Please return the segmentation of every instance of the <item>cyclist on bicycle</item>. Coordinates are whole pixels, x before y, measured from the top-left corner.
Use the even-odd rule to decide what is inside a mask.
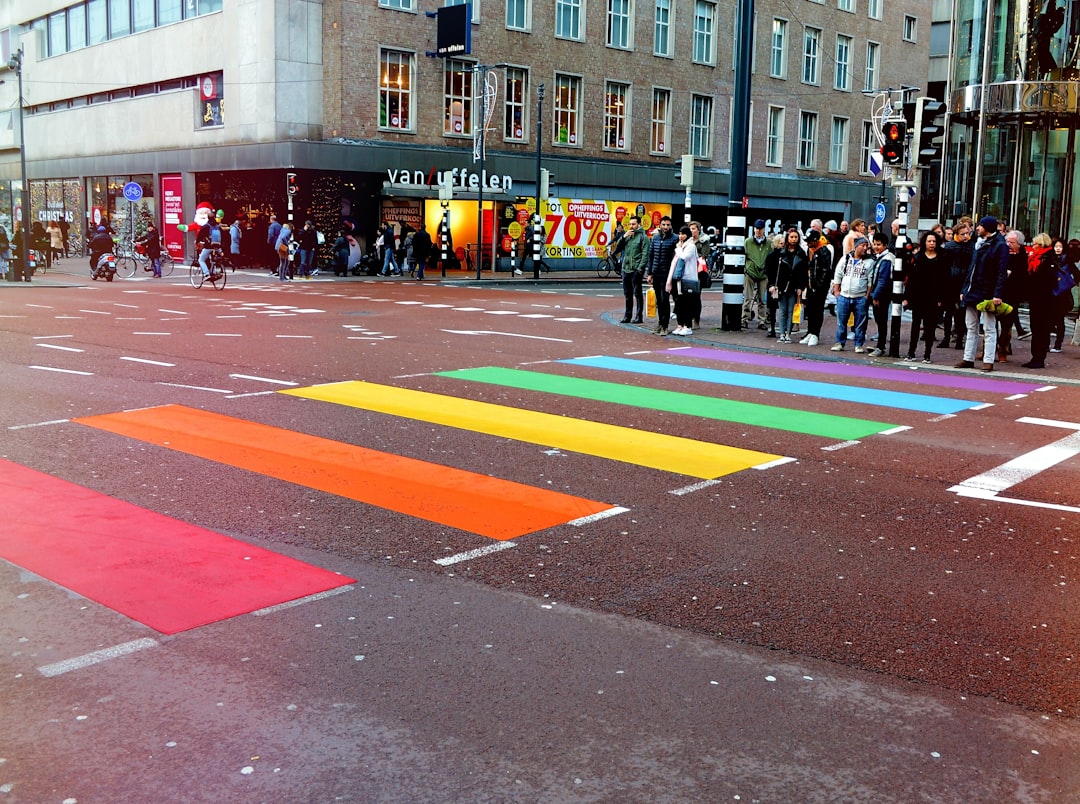
[[[199,230],[196,240],[196,245],[200,249],[198,259],[204,278],[210,278],[210,268],[208,263],[212,252],[221,250],[222,244],[222,235],[220,226],[214,218],[210,218]]]
[[[150,262],[150,268],[145,270],[152,270],[154,278],[162,278],[161,261],[161,241],[160,234],[152,222],[149,222],[145,236],[136,241],[145,248],[145,253]]]

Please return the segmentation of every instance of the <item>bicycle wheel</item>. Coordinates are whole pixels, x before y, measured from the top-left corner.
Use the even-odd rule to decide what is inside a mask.
[[[209,280],[215,290],[222,290],[226,284],[226,273],[223,266],[218,263],[211,271]]]
[[[198,263],[189,266],[189,281],[192,286],[197,289],[201,288],[204,278],[201,267]]]
[[[609,260],[606,257],[599,260],[596,265],[596,272],[599,278],[607,278],[611,274],[611,269]]]
[[[135,259],[129,256],[118,257],[117,264],[117,275],[123,278],[130,278],[134,275],[137,268],[137,263]]]
[[[162,276],[170,276],[174,269],[175,263],[171,256],[167,251],[163,251],[160,258],[160,263]]]

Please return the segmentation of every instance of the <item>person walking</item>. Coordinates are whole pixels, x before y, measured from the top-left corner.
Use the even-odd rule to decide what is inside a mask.
[[[151,270],[154,278],[162,278],[161,253],[161,237],[152,220],[148,225],[147,229],[143,237],[137,242],[143,245],[145,249],[145,253],[151,265],[146,270]]]
[[[425,225],[421,222],[419,227],[412,237],[412,250],[416,265],[416,280],[421,281],[424,279],[425,266],[432,253],[433,244],[430,236],[426,230]]]
[[[996,311],[1002,303],[1008,263],[1008,247],[1003,236],[998,232],[998,220],[992,216],[985,216],[979,220],[976,231],[982,241],[977,247],[961,295],[961,299],[965,313],[965,324],[967,331],[963,359],[956,364],[955,368],[974,368],[980,337],[979,332],[980,318],[984,333],[982,372],[992,372],[997,342],[997,318]],[[982,303],[991,302],[990,306]]]
[[[890,319],[892,292],[892,272],[896,259],[889,249],[889,237],[881,232],[876,232],[871,239],[871,249],[873,254],[868,281],[870,307],[877,329],[875,347],[868,352],[872,356],[879,356],[885,353],[888,340],[888,330]]]
[[[401,275],[402,272],[396,260],[395,254],[396,248],[396,237],[394,227],[389,221],[384,221],[383,228],[381,234],[383,253],[383,264],[380,276]]]
[[[270,260],[266,267],[269,268],[274,264],[273,259],[279,259],[277,244],[282,229],[282,225],[278,220],[276,215],[271,214],[269,224],[267,230],[267,245],[270,256]],[[280,261],[279,263],[279,274],[280,272]]]
[[[649,242],[640,224],[640,217],[631,215],[628,222],[628,232],[623,241],[622,276],[625,310],[621,323],[643,323],[644,306],[643,279],[648,259]]]
[[[655,293],[658,322],[655,332],[662,336],[668,335],[671,309],[671,297],[667,287],[667,279],[679,237],[673,232],[670,216],[663,215],[656,231],[650,241],[646,273],[646,278],[650,283]]]
[[[665,286],[666,291],[674,296],[676,318],[679,325],[672,334],[679,336],[693,335],[692,324],[700,315],[700,285],[697,278],[697,248],[692,236],[691,228],[685,225],[680,228]]]
[[[275,250],[278,257],[278,275],[279,281],[291,281],[290,270],[290,244],[292,240],[292,232],[290,224],[286,223],[281,226],[275,246]]]
[[[298,236],[298,249],[300,268],[300,279],[307,280],[312,280],[312,269],[318,244],[318,234],[311,220],[306,220]]]
[[[854,248],[842,258],[834,273],[832,291],[837,303],[837,324],[836,343],[831,347],[831,351],[844,351],[847,341],[849,316],[853,316],[854,331],[853,336],[856,354],[865,352],[864,344],[867,325],[868,281],[871,259],[867,258],[869,242],[866,237],[857,237],[854,242]]]
[[[910,262],[906,278],[903,306],[911,312],[912,321],[906,360],[914,362],[920,334],[924,342],[922,363],[931,363],[932,348],[936,340],[936,328],[949,291],[948,258],[944,257],[939,245],[941,237],[936,231],[930,230],[923,235],[918,252]]]
[[[47,232],[49,240],[47,267],[51,268],[54,261],[60,259],[63,255],[63,232],[57,220],[50,220],[47,227]]]
[[[229,228],[229,236],[230,257],[233,273],[237,267],[242,267],[241,242],[244,234],[243,227],[243,219],[238,214],[234,221]]]
[[[1031,250],[1027,258],[1028,272],[1027,283],[1029,307],[1030,359],[1021,366],[1030,369],[1045,369],[1045,360],[1049,348],[1054,316],[1054,290],[1056,289],[1059,261],[1053,249],[1053,242],[1047,233],[1039,233],[1034,237]]]
[[[778,343],[790,343],[793,313],[808,283],[808,261],[801,244],[801,238],[798,228],[792,227],[786,231],[783,247],[777,261],[777,272],[768,291],[777,301]]]
[[[772,245],[765,233],[766,222],[762,219],[756,219],[753,225],[753,234],[744,241],[745,264],[744,269],[744,299],[741,324],[743,329],[749,329],[751,321],[756,316],[758,330],[767,329],[765,300],[768,284],[765,269],[766,258],[773,250]]]

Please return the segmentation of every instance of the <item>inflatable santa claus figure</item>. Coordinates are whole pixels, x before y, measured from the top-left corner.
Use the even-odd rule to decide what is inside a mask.
[[[207,202],[200,202],[196,208],[193,220],[190,224],[181,224],[177,226],[177,230],[184,232],[192,231],[196,233],[213,218],[218,217],[223,217],[223,211],[217,210],[216,214],[213,206]]]

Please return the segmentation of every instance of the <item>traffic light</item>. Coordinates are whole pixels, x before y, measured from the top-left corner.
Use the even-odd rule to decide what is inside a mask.
[[[943,117],[946,110],[945,103],[929,97],[921,97],[916,100],[915,125],[913,137],[912,151],[915,163],[921,167],[927,167],[941,155],[945,130]]]
[[[907,127],[905,121],[893,119],[883,123],[882,130],[884,141],[881,151],[885,164],[894,165],[899,165],[904,162]]]
[[[540,178],[539,197],[542,199],[548,199],[550,194],[550,182],[551,174],[547,169],[541,168],[540,173]]]
[[[676,174],[676,178],[682,186],[689,188],[693,186],[694,162],[694,154],[685,154],[680,156],[679,161],[680,169]]]
[[[287,175],[287,193],[291,196],[296,195],[298,191],[297,174],[290,171]]]

